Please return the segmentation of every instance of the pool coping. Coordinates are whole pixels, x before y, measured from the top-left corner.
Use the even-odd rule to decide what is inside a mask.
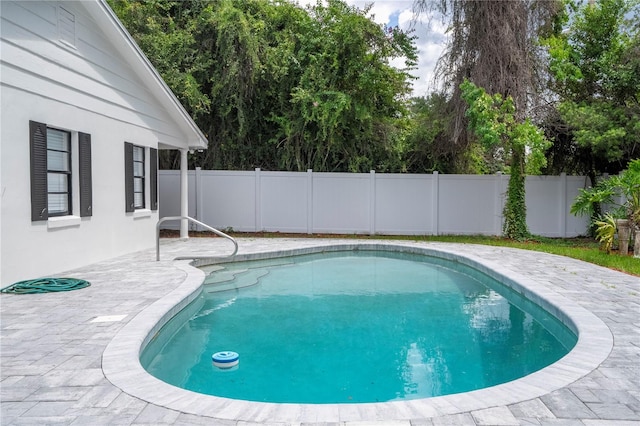
[[[401,420],[421,419],[466,412],[511,404],[536,398],[567,386],[593,371],[607,358],[613,347],[613,334],[602,320],[575,302],[559,294],[542,281],[521,275],[494,262],[469,254],[461,255],[450,249],[421,247],[404,244],[359,242],[321,245],[312,247],[237,255],[235,260],[248,260],[342,250],[389,250],[428,255],[463,263],[481,271],[514,289],[551,312],[578,334],[578,341],[572,351],[556,363],[522,378],[514,381],[470,392],[414,400],[353,404],[298,404],[251,402],[200,394],[175,387],[159,380],[147,373],[140,364],[139,357],[142,349],[167,321],[198,296],[204,280],[204,272],[194,266],[224,261],[208,259],[174,261],[175,266],[185,272],[186,277],[180,286],[141,312],[120,330],[103,353],[102,368],[107,379],[124,392],[151,403],[182,412],[224,420],[259,422],[327,422]]]

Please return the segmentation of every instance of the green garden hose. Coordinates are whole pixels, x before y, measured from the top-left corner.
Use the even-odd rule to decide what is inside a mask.
[[[43,293],[69,291],[84,288],[90,286],[89,282],[84,280],[71,278],[40,278],[37,279],[21,281],[13,284],[0,290],[3,293],[26,294]]]

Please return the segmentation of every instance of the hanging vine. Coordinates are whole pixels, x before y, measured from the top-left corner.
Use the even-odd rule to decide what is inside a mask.
[[[536,173],[547,163],[543,152],[552,144],[545,137],[543,132],[528,119],[518,123],[515,117],[515,108],[513,99],[509,96],[505,100],[499,93],[491,96],[482,88],[477,86],[466,79],[460,86],[462,98],[468,105],[466,114],[469,120],[469,128],[486,148],[502,147],[508,154],[510,176],[504,213],[504,235],[510,238],[518,240],[526,240],[530,235],[526,221],[525,186],[525,172]]]

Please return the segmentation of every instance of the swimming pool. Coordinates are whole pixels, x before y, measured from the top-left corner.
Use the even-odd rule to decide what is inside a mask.
[[[463,264],[417,254],[360,250],[327,253],[216,265],[206,279],[202,294],[164,327],[142,354],[142,364],[153,375],[168,383],[196,392],[244,400],[284,403],[358,403],[416,399],[470,391],[510,381],[544,368],[566,355],[576,342],[576,336],[557,319],[530,301],[484,274]],[[211,355],[229,348],[242,356],[242,364],[230,370],[212,367]]]
[[[200,294],[205,274],[194,266],[212,263],[209,258],[193,262],[164,260],[165,265],[183,271],[185,278],[177,287],[147,307],[121,329],[108,345],[102,356],[102,369],[107,379],[113,384],[134,397],[177,412],[202,416],[222,421],[275,422],[285,423],[367,421],[422,419],[505,406],[531,400],[568,386],[596,369],[608,356],[613,346],[613,338],[607,326],[596,316],[574,301],[563,296],[554,289],[553,274],[538,274],[539,265],[532,254],[532,262],[521,265],[509,261],[508,256],[517,250],[453,244],[432,243],[299,239],[248,240],[237,260],[252,260],[311,253],[347,250],[391,250],[415,253],[451,260],[468,265],[498,280],[551,312],[578,334],[578,342],[571,352],[554,364],[518,380],[465,393],[405,401],[363,404],[288,404],[251,402],[201,394],[175,387],[153,377],[140,365],[140,353],[166,323]],[[218,251],[216,244],[205,244],[208,253],[224,255],[227,250],[223,243]]]

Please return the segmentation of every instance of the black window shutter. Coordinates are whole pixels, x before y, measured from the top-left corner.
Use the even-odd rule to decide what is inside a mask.
[[[91,155],[91,135],[89,134],[79,132],[79,174],[80,196],[80,217],[87,217],[92,216],[92,178]]]
[[[149,160],[150,164],[150,180],[149,178],[150,186],[151,210],[154,211],[158,210],[158,192],[157,188],[158,174],[158,170],[157,149],[153,148],[150,148]]]
[[[124,159],[125,163],[125,200],[126,204],[125,208],[125,212],[132,212],[135,210],[134,203],[134,188],[133,165],[133,144],[126,142],[124,143],[125,151]]]
[[[47,175],[47,124],[29,121],[30,135],[30,148],[31,194],[31,221],[42,221],[48,219],[48,198]]]

